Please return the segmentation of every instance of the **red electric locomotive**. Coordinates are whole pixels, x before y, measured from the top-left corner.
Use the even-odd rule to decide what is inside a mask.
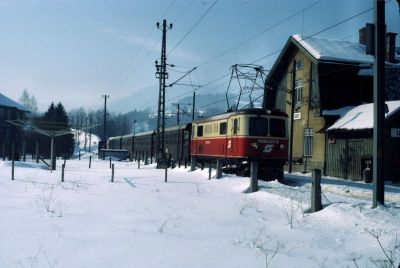
[[[286,131],[287,120],[288,116],[283,112],[276,110],[255,109],[240,110],[206,118],[198,119],[192,122],[191,156],[197,159],[207,161],[218,159],[223,159],[228,165],[237,169],[237,174],[248,176],[250,168],[250,162],[257,161],[259,168],[258,173],[260,178],[269,180],[274,179],[281,179],[283,176],[283,167],[287,160],[288,154],[288,139]]]

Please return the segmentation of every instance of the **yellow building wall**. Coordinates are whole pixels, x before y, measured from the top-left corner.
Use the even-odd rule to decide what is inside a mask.
[[[311,67],[313,63],[307,58],[305,54],[300,51],[298,51],[294,56],[291,62],[295,59],[297,61],[303,61],[303,67],[296,70],[296,80],[302,79],[303,83],[303,91],[301,104],[296,106],[294,113],[300,113],[300,119],[294,120],[293,137],[293,160],[302,164],[298,165],[297,169],[302,171],[306,168],[309,172],[311,168],[318,168],[324,170],[325,143],[325,134],[323,129],[325,125],[325,120],[320,115],[319,109],[309,108],[310,86],[312,83],[312,91],[317,90],[319,92],[317,79],[318,79],[317,73],[315,71],[311,79]],[[293,63],[288,67],[286,77],[282,81],[278,95],[277,108],[282,108],[278,106],[284,106],[284,110],[289,116],[289,121],[291,116],[291,106],[292,98],[291,93],[292,87],[292,75]],[[312,157],[303,157],[303,143],[304,129],[306,128],[310,128],[314,130],[312,146]],[[284,96],[286,101],[282,102]],[[315,95],[313,100],[315,102]]]

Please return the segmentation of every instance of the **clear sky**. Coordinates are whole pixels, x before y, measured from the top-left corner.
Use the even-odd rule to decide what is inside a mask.
[[[241,0],[237,1],[206,1],[146,1],[142,0],[108,1],[75,0],[63,1],[33,1],[0,0],[0,93],[17,100],[25,89],[36,97],[40,110],[45,110],[52,101],[60,101],[69,109],[80,107],[96,109],[102,106],[101,94],[107,93],[115,100],[123,98],[138,90],[156,85],[154,61],[160,57],[161,45],[161,31],[155,28],[156,22],[165,19],[174,26],[167,34],[168,63],[177,65],[170,73],[169,82],[175,81],[186,71],[200,64],[198,69],[181,82],[204,85],[229,72],[229,67],[236,63],[250,63],[282,48],[290,35],[297,34],[310,35],[372,7],[373,1],[367,0],[277,1],[266,0],[262,1]],[[358,41],[358,31],[365,23],[373,21],[373,12],[371,11],[316,36],[322,37]],[[392,0],[386,4],[386,18],[389,31],[400,32],[398,1]],[[204,92],[217,90],[225,92],[229,77],[199,90]],[[167,98],[171,99],[191,90],[190,87],[177,86],[168,90]],[[266,69],[270,68],[278,53],[256,62],[263,65]],[[210,10],[190,33],[173,51],[169,53],[207,11],[212,6]],[[303,12],[298,12],[316,2],[316,4]],[[291,18],[278,25],[274,25],[287,18]]]

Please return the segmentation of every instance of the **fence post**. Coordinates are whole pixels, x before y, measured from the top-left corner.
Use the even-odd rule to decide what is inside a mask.
[[[190,171],[194,171],[196,168],[196,158],[192,156],[191,159],[191,167]]]
[[[80,148],[77,149],[79,149],[78,156],[79,158],[77,159],[81,160],[81,155]]]
[[[322,209],[321,196],[321,170],[319,169],[313,169],[312,172],[311,191],[311,212],[316,212]]]
[[[216,170],[217,168],[216,174],[216,178],[218,179],[222,177],[222,161],[221,159],[217,159]]]
[[[61,182],[64,182],[64,174],[65,164],[62,164],[61,180]]]
[[[114,182],[114,162],[112,165],[112,169],[111,182]]]
[[[89,159],[89,170],[91,167],[91,160],[92,156],[90,154]]]
[[[22,143],[23,157],[23,162],[26,162],[26,141],[24,136],[23,145]]]
[[[168,165],[165,165],[165,182],[167,182],[167,177],[168,169]]]
[[[14,159],[15,149],[15,140],[13,140],[12,145],[12,180],[14,180],[14,167],[15,163]]]
[[[208,173],[209,173],[208,180],[211,180],[211,171],[212,173],[211,160],[208,164],[208,170],[209,168]]]
[[[144,165],[148,165],[148,153],[146,150],[145,154]]]
[[[2,156],[4,162],[5,160],[5,141],[3,141],[2,146]]]
[[[109,159],[109,165],[111,169],[112,165],[111,155]]]
[[[179,158],[178,164],[178,168],[182,167],[181,166],[181,158]]]
[[[258,191],[258,162],[254,161],[250,163],[251,171],[251,179],[250,188],[250,192],[254,192]]]
[[[187,158],[185,156],[184,166],[185,164],[185,170],[187,167]]]
[[[138,169],[140,169],[140,156],[139,156],[137,161],[138,163]]]
[[[39,163],[39,141],[37,138],[36,142],[35,155],[36,159],[36,163]]]

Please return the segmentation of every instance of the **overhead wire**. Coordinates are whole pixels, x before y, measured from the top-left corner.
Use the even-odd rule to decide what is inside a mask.
[[[218,1],[219,0],[215,0],[211,6],[207,9],[197,21],[189,30],[181,39],[167,54],[167,57],[181,44],[194,29],[204,18],[211,10],[215,5]]]
[[[340,25],[349,21],[366,13],[372,10],[373,10],[373,8],[369,8],[343,20],[327,27],[308,36],[302,39],[302,40],[306,40],[316,35],[320,34]],[[272,56],[282,51],[282,49],[278,49],[266,55],[251,62],[251,64],[253,64],[259,61]],[[223,75],[213,80],[202,86],[200,88],[204,88],[230,75],[230,73]],[[191,90],[181,95],[182,96],[187,95],[193,92],[193,90]],[[392,0],[388,0],[384,3],[388,3]],[[172,99],[176,99],[180,97],[181,96],[176,97]],[[200,65],[196,66],[199,67]],[[210,60],[206,61],[207,62]]]
[[[146,36],[143,42],[143,46],[142,44],[136,51],[122,70],[119,75],[118,78],[113,81],[108,88],[110,90],[114,90],[119,88],[115,85],[120,81],[120,85],[123,84],[123,80],[122,83],[121,80],[122,76],[126,73],[133,62],[139,54],[143,49],[150,37],[153,33],[156,27],[155,28],[155,24],[150,30]],[[151,47],[136,67],[131,73],[135,72],[144,60],[148,55],[150,52],[154,50],[155,46],[159,41],[156,41]],[[173,0],[164,11],[160,17],[160,19],[162,19],[172,7],[176,0]]]

